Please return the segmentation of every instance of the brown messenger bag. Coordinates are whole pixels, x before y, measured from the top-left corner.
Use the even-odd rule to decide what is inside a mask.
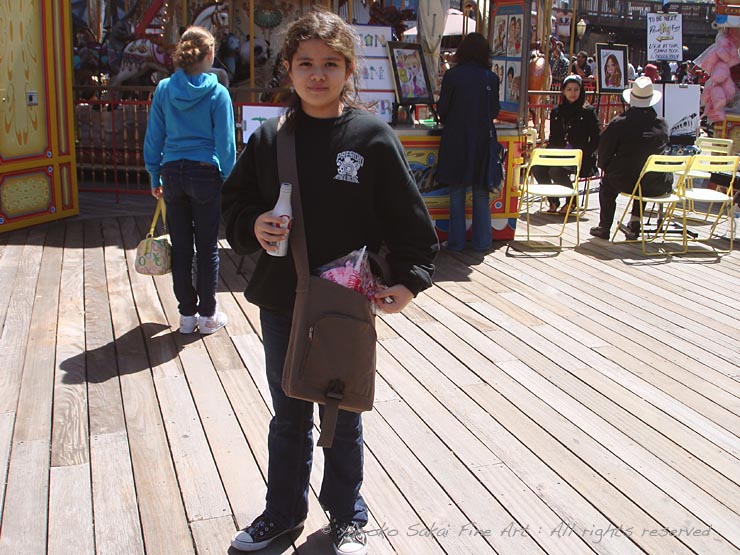
[[[291,125],[281,125],[277,137],[278,166],[280,182],[292,184],[292,199],[293,219],[289,241],[289,248],[293,255],[297,276],[297,285],[290,337],[282,378],[282,388],[287,396],[325,405],[318,446],[332,447],[339,409],[355,412],[371,410],[373,406],[376,364],[376,345],[375,316],[369,300],[362,294],[322,278],[310,275],[295,152],[295,136]]]

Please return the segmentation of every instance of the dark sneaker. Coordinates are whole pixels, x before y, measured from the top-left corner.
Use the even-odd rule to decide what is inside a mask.
[[[641,230],[641,225],[639,221],[631,221],[627,226],[627,230],[625,231],[625,235],[628,240],[635,240],[639,238]]]
[[[367,538],[362,526],[352,523],[339,523],[332,519],[330,524],[332,533],[334,551],[336,555],[366,555],[368,551]]]
[[[610,232],[607,228],[599,226],[590,228],[590,235],[600,238],[608,240],[610,236]]]
[[[298,530],[303,527],[303,522],[292,528],[287,528],[277,523],[268,517],[264,513],[253,521],[251,525],[236,533],[231,540],[231,546],[240,551],[249,552],[260,550],[266,547],[275,540],[281,536]]]

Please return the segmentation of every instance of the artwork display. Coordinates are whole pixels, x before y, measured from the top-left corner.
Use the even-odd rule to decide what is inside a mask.
[[[627,86],[627,71],[628,49],[627,45],[610,44],[596,43],[596,56],[598,69],[597,76],[597,85],[600,92],[611,93],[621,93]]]
[[[388,46],[391,65],[393,73],[393,81],[399,105],[424,104],[430,104],[434,103],[429,77],[424,61],[421,45],[416,43],[389,42]]]

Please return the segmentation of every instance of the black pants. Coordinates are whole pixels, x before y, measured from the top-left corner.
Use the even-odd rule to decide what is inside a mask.
[[[630,183],[617,179],[609,179],[608,174],[602,178],[599,190],[600,214],[599,226],[608,230],[612,225],[616,209],[616,199],[620,193],[624,193],[631,194],[634,188],[634,183]],[[651,172],[643,178],[642,189],[643,196],[656,196],[668,193],[672,190],[672,176],[667,181],[662,175]],[[640,203],[634,202],[631,211],[632,215],[639,218],[640,214]],[[659,179],[648,179],[652,175]]]
[[[531,172],[538,183],[551,183],[566,186],[573,185],[569,175],[575,172],[575,167],[544,166],[533,166]],[[557,197],[548,197],[549,202],[559,204],[560,199]]]

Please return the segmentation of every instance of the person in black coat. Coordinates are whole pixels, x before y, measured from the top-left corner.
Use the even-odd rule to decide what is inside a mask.
[[[451,250],[464,250],[466,237],[465,200],[466,188],[473,187],[472,244],[475,250],[484,251],[490,249],[492,236],[489,191],[489,182],[493,182],[494,190],[501,179],[489,179],[491,150],[497,151],[498,143],[493,119],[499,114],[499,77],[491,71],[490,47],[485,37],[478,33],[470,33],[463,39],[454,56],[456,66],[446,72],[443,79],[437,109],[444,126],[440,147],[436,176],[438,183],[449,186],[450,198],[450,225],[447,248]]]
[[[590,235],[608,240],[616,209],[616,200],[620,192],[631,194],[647,158],[653,154],[662,154],[669,144],[668,128],[665,120],[659,116],[652,107],[661,100],[661,92],[655,91],[652,80],[645,75],[635,80],[631,89],[624,90],[623,97],[631,106],[627,112],[613,119],[601,135],[598,157],[598,165],[604,171],[599,190],[600,212],[599,226],[590,229]],[[671,192],[674,177],[670,174],[651,172],[642,179],[642,193],[646,196],[656,196]],[[633,202],[630,224],[626,233],[629,239],[637,238],[641,228],[639,203]]]
[[[592,176],[596,167],[596,153],[599,143],[600,126],[595,108],[585,103],[585,91],[582,84],[582,79],[577,75],[568,75],[563,82],[560,104],[551,111],[550,126],[549,148],[574,148],[583,150],[580,176]],[[534,166],[531,171],[538,183],[554,183],[567,186],[571,186],[570,174],[574,172],[574,168],[558,167]],[[559,205],[559,198],[549,197],[550,206],[548,212],[557,212]],[[572,205],[574,208],[578,200],[572,199],[570,203],[564,204],[560,213],[567,213]]]

